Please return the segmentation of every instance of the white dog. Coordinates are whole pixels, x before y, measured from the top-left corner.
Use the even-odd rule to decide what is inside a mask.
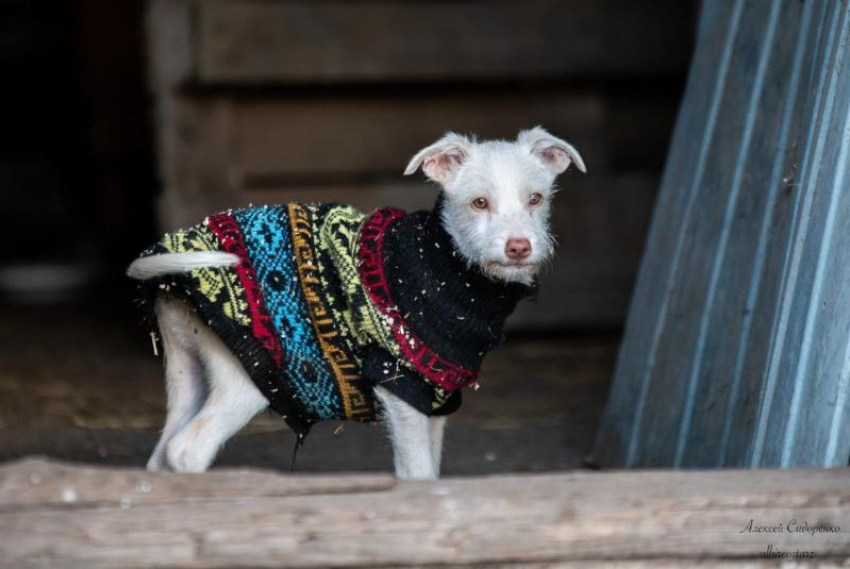
[[[367,216],[346,207],[293,204],[212,216],[192,230],[171,234],[128,267],[128,275],[156,289],[154,310],[165,354],[168,413],[163,433],[148,463],[148,470],[204,471],[211,465],[220,447],[258,413],[272,405],[302,438],[311,424],[324,418],[384,419],[393,444],[396,475],[404,479],[433,479],[439,476],[445,416],[458,407],[460,388],[473,384],[483,354],[500,341],[502,324],[518,300],[532,291],[538,271],[554,252],[549,220],[555,178],[572,164],[585,173],[583,159],[571,145],[538,127],[520,133],[515,141],[481,141],[451,133],[414,155],[404,172],[407,176],[420,169],[443,188],[435,211],[406,215],[396,210],[379,210]]]

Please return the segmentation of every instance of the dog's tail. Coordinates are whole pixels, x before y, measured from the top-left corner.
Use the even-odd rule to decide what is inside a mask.
[[[240,258],[234,254],[218,251],[199,251],[201,252],[167,253],[138,258],[128,268],[126,274],[133,279],[146,280],[167,274],[187,272],[199,268],[209,268],[235,265],[239,263]]]

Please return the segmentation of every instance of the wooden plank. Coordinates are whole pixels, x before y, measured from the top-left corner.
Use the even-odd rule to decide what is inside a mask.
[[[231,153],[231,115],[229,105],[221,99],[195,99],[182,92],[178,87],[180,80],[191,72],[193,64],[193,17],[190,4],[179,0],[151,1],[148,16],[149,31],[147,44],[150,63],[149,75],[156,102],[155,112],[159,177],[163,180],[164,189],[157,205],[159,224],[165,228],[184,227],[209,214],[205,206],[211,203],[226,203],[233,191]]]
[[[165,181],[165,189],[158,204],[160,225],[166,229],[185,227],[196,223],[210,212],[230,207],[239,188],[236,182],[235,168],[232,159],[232,114],[226,101],[220,100],[202,101],[189,101],[182,97],[170,95],[162,98],[159,110],[165,125],[159,132],[160,173]]]
[[[43,508],[57,506],[72,508],[93,508],[103,506],[135,507],[154,504],[220,501],[224,502],[325,493],[379,492],[393,488],[396,480],[389,475],[369,474],[338,476],[282,476],[275,473],[252,470],[218,471],[202,474],[149,473],[134,469],[105,468],[57,462],[40,458],[31,458],[0,465],[0,512],[18,511],[22,508]]]
[[[463,0],[448,5],[437,1],[390,3],[376,1],[360,2],[272,2],[260,0],[225,1],[197,0],[191,3],[195,24],[190,52],[195,59],[189,80],[203,84],[241,84],[461,80],[467,81],[506,78],[561,78],[566,75],[623,75],[676,73],[685,67],[691,42],[687,23],[691,21],[693,4],[674,0],[639,3],[619,0],[578,0],[566,3],[537,0],[522,3]]]
[[[126,567],[144,565],[178,567],[344,567],[529,564],[540,563],[624,562],[636,559],[688,564],[715,560],[758,561],[767,549],[810,552],[820,562],[839,562],[850,557],[850,542],[844,534],[850,524],[850,491],[846,469],[840,470],[580,473],[455,479],[426,483],[400,483],[388,490],[347,494],[245,497],[239,500],[193,499],[185,503],[81,504],[72,509],[55,504],[19,509],[0,508],[0,558],[11,567],[60,564],[66,567]],[[135,492],[136,481],[123,470],[101,469],[105,485],[125,494]],[[148,474],[154,488],[172,478],[187,478],[200,486],[215,478],[213,473],[199,476]],[[832,530],[812,534],[787,530],[791,520]],[[780,524],[781,531],[764,533],[745,531],[751,520],[755,526]],[[235,490],[245,473],[227,473]],[[68,467],[66,482],[74,486],[74,467]],[[90,481],[91,470],[83,467],[82,478]],[[238,494],[221,488],[230,497]]]
[[[165,106],[170,116],[161,143],[169,148],[160,159],[167,184],[162,210],[166,228],[189,224],[213,209],[230,207],[269,192],[287,189],[317,196],[300,199],[352,201],[348,195],[334,195],[330,188],[394,185],[406,179],[400,174],[413,152],[437,139],[448,126],[460,132],[474,132],[485,138],[510,137],[538,121],[579,146],[594,179],[612,172],[632,174],[653,171],[653,164],[664,155],[666,129],[672,120],[672,107],[666,99],[652,99],[638,105],[619,99],[572,95],[560,89],[543,93],[532,101],[518,93],[487,96],[480,94],[455,94],[436,98],[375,96],[324,100],[210,97],[188,100],[173,96]],[[415,201],[392,204],[410,208],[419,202]],[[364,196],[359,202],[374,203]]]
[[[170,94],[180,81],[191,75],[194,63],[193,44],[192,10],[189,2],[170,0],[150,0],[149,4],[147,23],[148,27],[147,42],[149,65],[148,78],[152,88],[160,99]]]
[[[579,569],[590,568],[613,569],[625,568],[632,569],[690,569],[696,567],[709,567],[713,569],[762,569],[766,567],[783,567],[782,561],[768,561],[764,559],[754,561],[706,559],[702,560],[668,560],[654,559],[647,561],[638,559],[626,561],[613,561],[585,560],[574,562],[559,562],[523,563],[519,566],[515,563],[488,565],[488,568],[497,569],[503,569],[521,567],[525,569]],[[830,567],[834,563],[795,561],[793,566],[801,569]],[[440,565],[444,569],[468,569],[470,565]]]
[[[541,123],[579,148],[589,168],[598,173],[607,167],[605,127],[608,123],[609,105],[598,96],[574,94],[564,90],[546,90],[531,98],[520,92],[479,93],[432,96],[372,96],[341,98],[279,99],[241,99],[232,104],[233,162],[242,186],[247,188],[324,183],[391,173],[399,178],[411,156],[443,135],[446,130],[476,134],[483,138],[513,138],[522,129]],[[663,115],[664,110],[650,105],[648,114]],[[622,122],[619,131],[632,132],[628,122]]]

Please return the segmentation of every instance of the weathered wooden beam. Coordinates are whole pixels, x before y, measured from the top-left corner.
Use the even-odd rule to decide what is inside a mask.
[[[56,506],[82,508],[118,505],[124,507],[168,503],[186,503],[200,501],[236,501],[313,494],[372,492],[387,490],[395,486],[395,479],[391,475],[367,474],[343,476],[281,476],[274,473],[255,470],[235,470],[215,471],[202,475],[178,475],[174,473],[161,473],[153,474],[134,469],[108,468],[69,464],[36,458],[17,461],[0,466],[0,513],[23,508],[39,508]]]
[[[417,2],[275,2],[260,0],[224,1],[157,0],[153,5],[183,4],[183,8],[166,7],[175,17],[163,21],[176,29],[167,34],[180,40],[172,45],[183,50],[173,54],[182,71],[182,81],[210,85],[236,85],[441,80],[480,80],[512,78],[560,78],[577,75],[602,76],[678,72],[686,66],[690,47],[690,30],[677,23],[691,20],[692,3],[675,0],[636,3],[629,0],[598,0],[503,2],[456,1],[449,4],[433,0]]]
[[[274,491],[310,482],[304,477],[224,471],[200,475],[144,474],[152,489],[173,483],[171,497],[178,501],[183,490],[191,497],[182,502],[117,502],[92,499],[69,508],[43,493],[30,477],[34,468],[52,469],[49,463],[26,461],[3,467],[0,480],[15,478],[14,491],[0,494],[0,560],[11,566],[56,565],[79,567],[125,567],[142,565],[180,567],[245,567],[506,566],[518,564],[587,565],[594,561],[620,562],[637,559],[650,566],[688,566],[711,560],[759,561],[766,550],[811,552],[815,561],[850,559],[850,475],[846,469],[782,471],[659,471],[533,475],[441,480],[429,483],[400,483],[390,488],[380,477],[353,485],[358,492],[337,494],[355,478],[328,479],[327,493],[297,496]],[[137,493],[139,471],[62,466],[62,483],[71,489],[98,481],[112,496]],[[782,531],[766,533],[746,531],[752,519],[753,526],[782,527]],[[838,531],[797,532],[805,524]],[[249,481],[259,478],[266,492],[257,492]]]

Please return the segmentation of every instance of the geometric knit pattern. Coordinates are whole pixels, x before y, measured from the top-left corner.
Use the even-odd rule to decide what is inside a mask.
[[[318,344],[315,340],[308,307],[301,291],[296,262],[287,262],[295,257],[286,207],[275,207],[266,209],[259,208],[240,211],[233,216],[245,236],[248,256],[256,274],[258,282],[263,284],[263,298],[282,345],[286,346],[287,354],[282,372],[295,379],[292,383],[298,398],[311,414],[319,418],[332,418],[340,416],[339,400],[333,392],[333,383],[330,370],[322,361],[323,355]]]
[[[442,357],[417,336],[416,332],[407,324],[393,297],[384,264],[383,251],[383,242],[390,224],[406,215],[402,210],[386,208],[377,212],[368,218],[361,229],[359,270],[362,283],[374,305],[377,306],[390,326],[391,332],[395,340],[392,354],[412,364],[414,369],[437,385],[446,389],[457,389],[471,385],[476,381],[477,371],[456,364]]]
[[[294,431],[304,435],[315,421],[339,419],[375,421],[381,410],[372,390],[379,383],[422,412],[431,415],[451,413],[460,405],[460,389],[475,382],[483,353],[501,340],[502,323],[526,289],[503,288],[457,261],[449,237],[426,211],[407,217],[402,211],[386,208],[366,215],[347,206],[292,203],[286,205],[251,208],[213,215],[192,228],[167,234],[142,256],[195,251],[226,251],[241,259],[235,266],[197,269],[162,276],[141,283],[149,301],[162,291],[185,301],[237,357],[258,388]],[[416,282],[417,291],[408,299],[404,281],[416,281],[398,268],[409,261],[419,279],[429,278],[442,288],[451,279],[459,286],[444,293],[458,302],[446,305],[466,323],[430,330],[420,314],[416,319],[398,309],[403,306],[417,308],[430,285]],[[411,247],[422,249],[423,237],[442,249],[435,258],[412,258]],[[492,299],[496,304],[475,303],[466,296],[473,292]],[[440,306],[428,304],[421,307],[434,314]],[[410,233],[413,245],[399,241]],[[465,365],[444,354],[458,356]],[[469,280],[477,285],[471,292]]]

